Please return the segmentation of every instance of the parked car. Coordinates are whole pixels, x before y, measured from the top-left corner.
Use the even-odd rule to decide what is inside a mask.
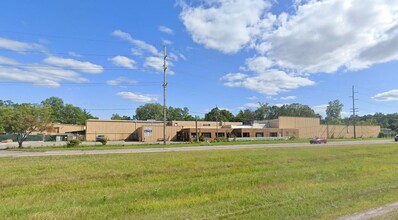
[[[107,138],[103,135],[97,135],[95,140],[96,142],[100,141],[104,139],[105,139]]]
[[[327,138],[323,137],[316,137],[310,140],[310,144],[319,144],[323,143],[326,144],[327,142]]]
[[[397,143],[398,141],[398,135],[396,135],[394,139]]]

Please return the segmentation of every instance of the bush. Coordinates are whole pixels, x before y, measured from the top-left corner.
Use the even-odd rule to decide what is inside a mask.
[[[107,143],[107,139],[105,138],[97,140],[103,145],[106,145]]]
[[[76,147],[80,145],[81,141],[78,139],[72,139],[74,140],[69,140],[67,144],[68,149],[69,148],[72,147]]]

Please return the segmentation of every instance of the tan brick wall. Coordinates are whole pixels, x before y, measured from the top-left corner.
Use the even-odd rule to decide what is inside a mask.
[[[161,125],[146,125],[139,128],[138,129],[139,137],[139,141],[144,142],[152,142],[163,141],[163,126]],[[180,126],[166,126],[166,141],[176,141],[177,139],[177,131],[181,131],[182,127]],[[150,136],[145,136],[145,132],[144,131],[145,129],[150,130],[152,131]]]
[[[163,122],[140,122],[124,120],[88,120],[86,123],[86,140],[91,141],[95,140],[96,135],[104,135],[109,140],[138,140],[138,128],[143,126],[154,125],[159,125]]]
[[[279,117],[279,124],[280,128],[297,128],[299,131],[299,138],[312,138],[316,136],[321,137],[326,137],[329,132],[329,138],[333,137],[336,138],[351,138],[354,136],[353,127],[352,125],[347,126],[345,125],[320,125],[320,118],[292,117]],[[380,126],[356,126],[356,137],[377,137],[380,131]]]

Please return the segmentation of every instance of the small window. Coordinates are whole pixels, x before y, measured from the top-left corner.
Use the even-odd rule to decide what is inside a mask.
[[[202,133],[202,136],[205,138],[211,138],[211,133]]]
[[[262,132],[256,132],[256,137],[264,137],[264,133]]]
[[[203,126],[211,127],[210,126],[212,125],[210,124],[203,124]]]
[[[271,132],[270,135],[270,137],[277,137],[278,135],[278,133],[276,132]]]
[[[243,137],[250,137],[250,133],[248,132],[243,132]]]
[[[217,133],[217,137],[219,138],[222,137],[220,138],[225,137],[225,133]]]
[[[191,133],[191,138],[196,138],[196,133]]]

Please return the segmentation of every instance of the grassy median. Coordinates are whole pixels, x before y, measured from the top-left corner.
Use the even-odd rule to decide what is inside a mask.
[[[16,158],[0,158],[0,219],[114,219],[215,219],[224,218],[247,219],[330,219],[389,203],[398,201],[398,147],[389,143],[388,145],[291,148],[282,148],[160,153],[112,155],[94,155]]]
[[[172,142],[165,145],[161,143],[153,143],[131,142],[127,142],[122,145],[111,145],[113,144],[103,145],[98,142],[93,145],[84,145],[84,143],[74,147],[67,147],[65,142],[65,146],[48,146],[34,147],[12,148],[6,149],[12,151],[37,152],[55,151],[74,150],[99,150],[122,149],[133,149],[156,148],[186,147],[207,146],[234,145],[266,144],[276,144],[299,143],[309,143],[309,139],[279,139],[275,140],[247,140],[235,141],[203,142],[196,143],[196,142],[189,143],[179,142]],[[391,140],[391,138],[387,139],[379,138],[360,138],[358,139],[329,139],[328,142],[333,142],[367,140]]]

